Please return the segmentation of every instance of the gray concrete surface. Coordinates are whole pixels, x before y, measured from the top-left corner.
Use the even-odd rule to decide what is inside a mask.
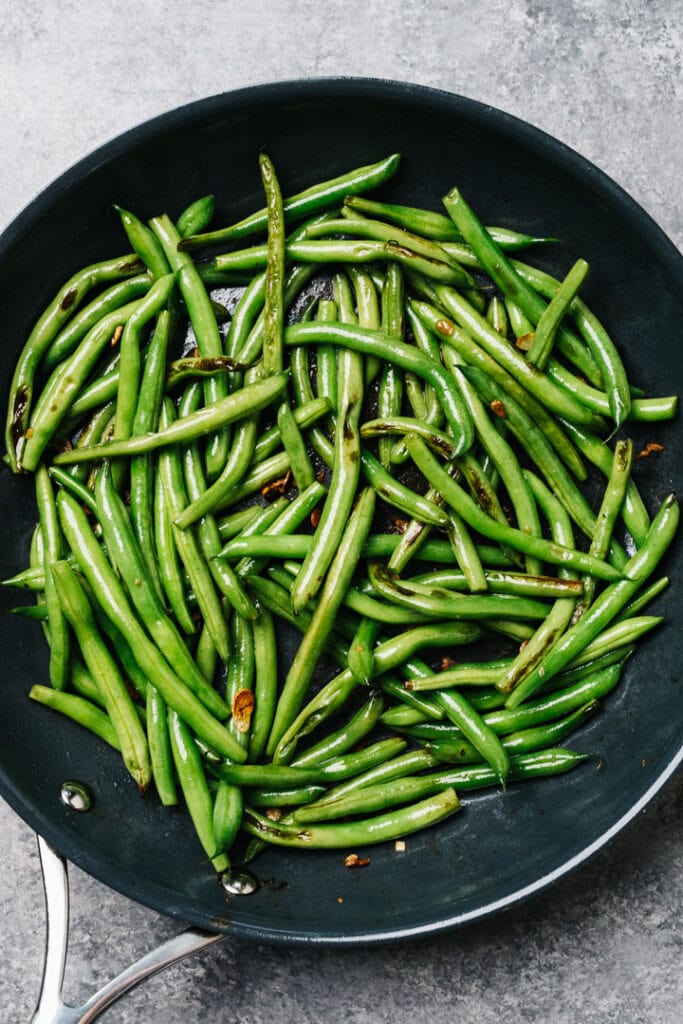
[[[587,0],[479,0],[475,2],[344,0],[280,2],[217,0],[122,2],[6,0],[0,6],[0,226],[8,222],[35,193],[68,165],[124,129],[181,103],[242,85],[300,76],[357,75],[403,79],[441,87],[492,103],[539,126],[578,149],[623,185],[680,245],[683,240],[683,208],[680,202],[682,8],[678,0]],[[413,1021],[530,1022],[548,1024],[678,1024],[682,1016],[683,778],[679,777],[629,831],[587,867],[522,908],[458,933],[388,949],[336,951],[271,948],[228,941],[148,983],[105,1014],[109,1024],[162,1021],[166,1024],[204,1020],[261,1024]],[[4,804],[0,808],[0,1021],[16,1024],[31,1018],[41,963],[43,905],[34,837]],[[66,994],[81,999],[115,969],[178,929],[176,923],[131,903],[78,871],[72,871],[73,933]]]

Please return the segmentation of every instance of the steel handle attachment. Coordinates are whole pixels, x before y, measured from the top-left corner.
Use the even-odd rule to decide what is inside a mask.
[[[64,1003],[62,991],[67,952],[69,921],[69,898],[67,864],[64,858],[53,850],[42,837],[38,837],[39,854],[45,892],[47,925],[44,969],[38,1003],[31,1024],[88,1024],[128,991],[149,977],[222,939],[223,935],[192,928],[186,929],[143,956],[103,986],[81,1006],[74,1006]]]

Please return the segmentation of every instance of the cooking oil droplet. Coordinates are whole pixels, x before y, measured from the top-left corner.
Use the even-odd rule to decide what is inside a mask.
[[[246,872],[238,871],[227,871],[220,878],[221,884],[225,892],[230,896],[235,896],[250,895],[257,891],[258,887],[258,882],[253,876]]]
[[[67,781],[62,784],[60,791],[60,798],[64,804],[74,811],[81,812],[87,811],[91,808],[92,802],[91,793],[86,785],[77,781]]]

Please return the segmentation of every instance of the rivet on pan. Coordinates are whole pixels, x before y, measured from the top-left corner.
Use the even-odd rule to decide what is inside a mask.
[[[65,805],[75,811],[82,812],[88,811],[91,807],[92,803],[92,799],[91,794],[87,786],[82,783],[75,781],[67,781],[62,784],[60,791],[60,798]]]
[[[227,871],[220,877],[221,884],[226,893],[231,896],[236,896],[249,895],[257,891],[258,887],[258,883],[255,878],[246,872],[232,871]]]

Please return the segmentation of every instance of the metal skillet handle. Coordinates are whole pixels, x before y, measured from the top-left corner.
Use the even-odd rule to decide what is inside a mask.
[[[225,936],[193,928],[188,928],[145,955],[106,984],[81,1006],[66,1005],[62,997],[62,989],[68,942],[69,910],[68,878],[66,861],[50,847],[44,839],[37,837],[46,901],[47,932],[44,970],[38,1003],[31,1024],[87,1024],[92,1021],[121,996],[147,978],[220,940]]]

